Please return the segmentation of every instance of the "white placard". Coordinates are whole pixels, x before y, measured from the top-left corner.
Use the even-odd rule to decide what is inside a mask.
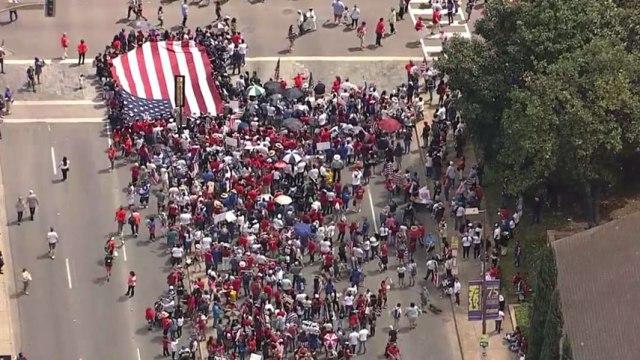
[[[321,142],[316,144],[316,149],[319,151],[327,150],[331,148],[331,143],[329,142]]]
[[[225,144],[229,146],[236,147],[238,146],[238,139],[231,137],[225,137]]]

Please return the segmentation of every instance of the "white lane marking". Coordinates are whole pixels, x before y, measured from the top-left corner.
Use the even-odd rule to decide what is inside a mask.
[[[376,217],[375,209],[371,193],[368,186],[367,186],[366,190],[372,215],[372,220],[374,227],[374,232],[377,232],[378,230],[377,222]]]
[[[70,289],[72,289],[72,283],[71,279],[70,266],[69,260],[67,257],[65,260],[67,277],[68,283],[69,290]]]
[[[123,259],[126,263],[127,260],[126,245],[122,245]]]
[[[93,117],[91,118],[5,118],[4,121],[6,123],[14,123],[18,124],[25,123],[99,123],[104,122],[105,118],[103,117]]]
[[[277,61],[279,58],[282,61],[310,61],[333,62],[364,62],[387,61],[397,61],[420,60],[422,59],[420,57],[410,56],[286,56],[282,57],[270,56],[266,56],[262,57],[254,57],[246,58],[246,62],[266,62]],[[5,59],[5,64],[12,65],[28,65],[33,63],[33,60],[21,59]],[[46,60],[47,63],[53,63],[72,64],[77,63],[77,59],[66,59],[61,61],[57,61]]]
[[[138,348],[136,348],[137,355],[137,359],[140,360],[141,360],[141,356],[140,349]]]
[[[51,156],[53,172],[54,175],[57,175],[57,169],[55,155],[55,151],[53,147],[51,147]]]
[[[47,126],[49,132],[51,132],[51,127],[49,123]]]
[[[85,99],[83,100],[38,100],[30,101],[32,100],[26,101],[14,101],[12,105],[15,106],[45,106],[68,105],[95,105],[104,104],[104,101],[98,101]]]

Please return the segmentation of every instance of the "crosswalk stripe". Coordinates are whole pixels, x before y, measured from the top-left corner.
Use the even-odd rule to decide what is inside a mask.
[[[434,34],[431,34],[425,37],[427,39],[440,39],[443,34],[446,38],[452,38],[455,36],[459,36],[463,38],[471,38],[471,34],[470,33],[460,32],[445,32],[442,34],[438,33]]]

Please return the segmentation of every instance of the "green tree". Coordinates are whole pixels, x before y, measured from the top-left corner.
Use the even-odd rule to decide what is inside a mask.
[[[514,193],[521,192],[544,183],[557,183],[565,185],[577,185],[576,190],[584,194],[589,217],[595,224],[598,220],[597,207],[599,193],[604,185],[615,183],[620,175],[620,158],[635,151],[640,144],[640,92],[640,57],[627,52],[623,46],[609,41],[595,41],[576,51],[565,55],[549,67],[545,75],[533,78],[524,88],[516,90],[510,94],[511,105],[503,114],[501,132],[504,136],[498,161],[509,190]]]
[[[562,315],[560,310],[558,290],[555,290],[552,295],[547,315],[544,332],[544,340],[540,354],[538,358],[540,360],[556,360],[560,358],[560,342],[562,335]]]
[[[489,162],[493,160],[501,146],[500,126],[503,112],[510,107],[510,93],[524,86],[529,78],[545,71],[548,65],[553,63],[561,56],[579,49],[596,38],[607,38],[624,39],[625,29],[619,24],[622,10],[607,1],[590,0],[574,1],[547,0],[511,2],[507,0],[495,0],[486,5],[486,15],[476,23],[476,31],[483,40],[453,38],[444,50],[445,55],[436,62],[436,67],[448,75],[451,88],[460,91],[463,96],[458,102],[476,144]]]
[[[547,322],[550,315],[553,311],[552,301],[556,286],[556,277],[557,275],[555,261],[552,249],[549,247],[544,247],[538,253],[533,256],[534,269],[533,273],[538,274],[533,279],[532,287],[533,293],[531,304],[531,321],[529,331],[530,336],[529,341],[529,347],[527,355],[528,359],[539,360],[544,346],[548,341],[546,333],[547,329]]]

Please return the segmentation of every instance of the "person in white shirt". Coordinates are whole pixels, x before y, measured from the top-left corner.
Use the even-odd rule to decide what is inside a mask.
[[[358,345],[359,335],[358,331],[356,331],[355,329],[348,335],[349,343],[353,353],[355,353],[356,347]]]
[[[31,275],[27,270],[26,268],[23,268],[21,275],[22,282],[23,284],[23,288],[22,292],[26,295],[29,295],[28,290],[29,287],[32,280],[32,276]]]
[[[317,17],[315,13],[313,8],[309,8],[309,10],[307,13],[307,18],[312,20],[312,31],[316,31],[317,29]]]
[[[369,334],[369,329],[368,331],[366,327],[363,327],[358,333],[358,354],[365,354],[367,349],[366,348],[366,342],[368,338]]]
[[[501,332],[501,328],[502,322],[505,316],[505,313],[501,310],[498,311],[498,316],[495,320],[495,330],[499,335]]]
[[[350,26],[351,28],[355,28],[358,27],[358,23],[360,16],[360,10],[357,5],[354,5],[352,10],[350,14],[351,22]]]
[[[460,298],[461,284],[458,278],[456,277],[455,276],[453,287],[453,291],[455,298],[455,302],[458,307],[460,304]]]
[[[183,255],[184,255],[184,250],[182,247],[174,246],[171,250],[171,261],[173,266],[174,266],[181,263]]]
[[[470,250],[473,239],[468,233],[465,233],[462,238],[461,240],[463,249],[463,259],[468,258],[469,258]]]
[[[50,258],[53,259],[55,258],[55,249],[58,242],[59,241],[59,237],[57,233],[52,226],[46,236],[48,244],[49,251],[48,253]]]

